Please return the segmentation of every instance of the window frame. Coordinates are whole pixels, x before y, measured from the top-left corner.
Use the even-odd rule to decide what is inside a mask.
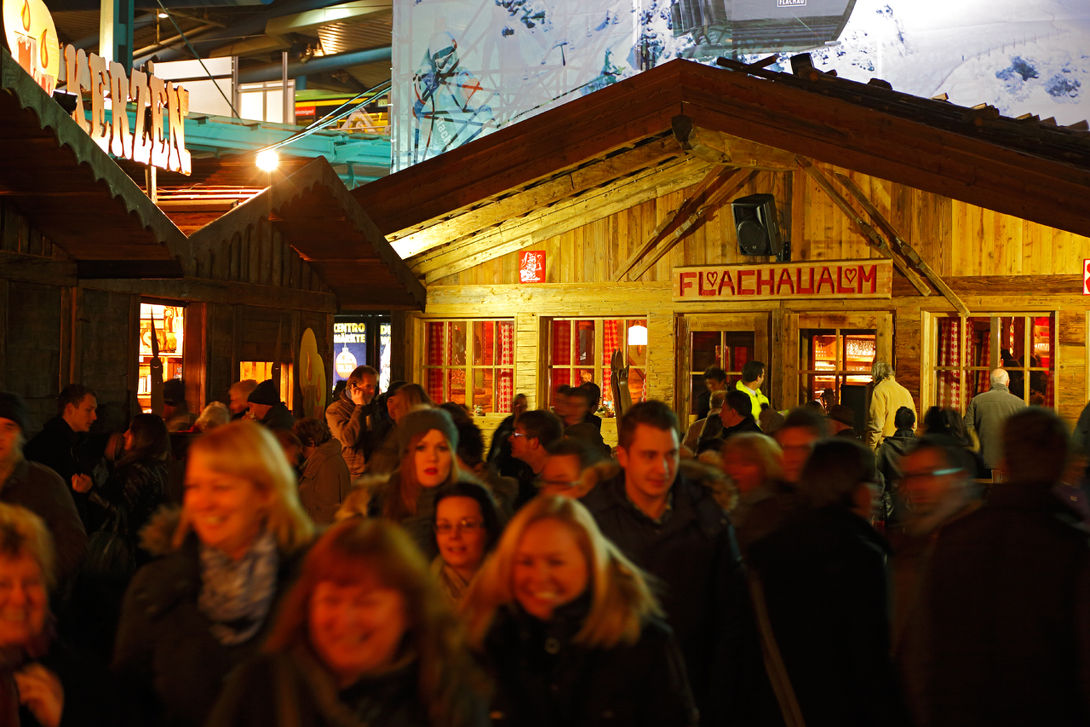
[[[604,370],[609,369],[611,363],[604,360],[604,321],[621,321],[623,333],[619,349],[627,367],[630,360],[628,333],[631,326],[640,325],[648,329],[648,314],[629,315],[583,316],[555,316],[545,319],[545,344],[542,360],[544,372],[543,383],[545,406],[550,408],[555,405],[555,388],[552,384],[554,370],[569,370],[569,382],[576,381],[575,371],[594,369],[593,381],[602,391],[600,404],[607,400],[612,401],[612,392],[605,387]],[[587,365],[575,364],[577,351],[577,336],[571,335],[569,343],[569,364],[553,364],[553,342],[554,322],[571,322],[573,334],[578,322],[594,322],[594,363]],[[648,380],[648,364],[650,341],[644,347],[643,364],[629,368],[643,373],[643,385],[640,402],[647,400]]]
[[[451,396],[449,371],[460,370],[464,372],[466,386],[464,405],[469,406],[475,415],[510,414],[511,397],[502,397],[500,389],[500,372],[510,370],[512,392],[514,392],[516,377],[516,322],[514,317],[491,318],[445,317],[421,319],[423,339],[424,343],[420,365],[420,381],[430,397],[429,371],[436,370],[443,372],[441,377],[443,397],[435,402],[453,401]],[[508,324],[511,328],[511,361],[510,365],[496,364],[475,364],[476,344],[473,327],[480,323],[493,324],[498,338],[500,324]],[[451,365],[445,349],[442,356],[444,363],[439,365],[429,364],[431,339],[429,332],[429,325],[443,323],[443,342],[448,340],[451,324],[466,324],[465,364]],[[492,371],[493,404],[492,411],[475,412],[477,407],[473,400],[475,373],[481,371]]]

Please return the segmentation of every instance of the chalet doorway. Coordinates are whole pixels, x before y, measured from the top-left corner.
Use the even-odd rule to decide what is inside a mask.
[[[774,368],[771,364],[769,343],[770,339],[771,312],[753,313],[694,314],[678,316],[678,392],[679,411],[685,414],[684,419],[690,423],[696,419],[696,398],[705,388],[703,372],[710,366],[720,366],[727,374],[728,386],[733,386],[740,376],[743,367],[748,361],[757,360],[766,363],[766,379],[761,391],[767,395],[775,385]]]

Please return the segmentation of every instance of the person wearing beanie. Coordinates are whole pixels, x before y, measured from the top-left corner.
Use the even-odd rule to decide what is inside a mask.
[[[56,594],[65,593],[86,552],[87,536],[68,486],[56,472],[43,464],[27,461],[22,454],[29,418],[25,404],[19,395],[0,391],[0,502],[25,508],[44,520],[55,541],[57,564]]]
[[[438,553],[432,527],[434,519],[435,498],[440,488],[466,476],[459,470],[455,454],[459,441],[458,431],[449,413],[440,408],[415,410],[403,416],[398,424],[399,467],[376,486],[367,508],[368,516],[386,518],[401,524],[431,561]]]
[[[291,430],[295,422],[294,417],[280,399],[278,390],[272,379],[268,379],[257,385],[248,397],[249,407],[255,420],[271,429],[284,429]]]

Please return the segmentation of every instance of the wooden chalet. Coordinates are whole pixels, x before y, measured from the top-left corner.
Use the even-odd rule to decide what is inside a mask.
[[[1005,119],[990,107],[968,108],[894,92],[885,82],[857,83],[816,71],[800,57],[789,74],[731,62],[719,68],[675,60],[353,191],[371,219],[427,287],[427,310],[403,314],[405,377],[423,382],[435,398],[462,400],[499,420],[511,392],[526,392],[533,407],[548,406],[558,385],[593,379],[608,393],[609,355],[619,349],[632,370],[633,396],[662,399],[690,418],[704,368],[715,363],[728,370],[732,385],[746,359],[768,363],[765,391],[779,410],[805,403],[827,389],[862,413],[872,361],[891,361],[922,412],[934,404],[959,409],[987,386],[987,370],[1003,363],[1012,373],[1012,391],[1074,420],[1088,399],[1088,298],[1082,296],[1084,258],[1090,257],[1090,133],[1033,118]],[[742,254],[731,202],[755,194],[772,195],[787,254]],[[527,263],[530,279],[541,258],[544,252],[544,283],[520,282],[520,265]],[[602,433],[616,437],[609,419]]]
[[[38,426],[55,413],[55,395],[66,383],[81,382],[97,390],[100,404],[114,401],[129,411],[149,403],[151,336],[154,327],[167,379],[181,375],[187,382],[187,400],[195,412],[212,400],[226,401],[229,384],[244,377],[267,378],[275,362],[281,364],[281,395],[298,414],[312,414],[324,405],[326,384],[333,382],[333,314],[343,310],[423,309],[425,292],[324,159],[315,159],[264,180],[262,187],[237,191],[233,200],[209,193],[184,202],[176,189],[164,191],[162,209],[13,61],[6,48],[0,56],[0,152],[5,160],[0,166],[0,388],[25,396]]]

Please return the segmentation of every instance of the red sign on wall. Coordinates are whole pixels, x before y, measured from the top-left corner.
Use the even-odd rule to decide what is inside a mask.
[[[1083,266],[1084,281],[1083,284],[1083,295],[1090,295],[1090,259],[1084,259]]]
[[[519,283],[541,283],[545,282],[545,251],[541,250],[534,251],[524,251],[520,253],[519,262]]]
[[[781,264],[762,263],[746,265],[684,267],[674,268],[674,282],[673,299],[677,301],[696,301],[746,299],[890,298],[892,289],[892,261],[875,259],[858,261],[828,261]]]

